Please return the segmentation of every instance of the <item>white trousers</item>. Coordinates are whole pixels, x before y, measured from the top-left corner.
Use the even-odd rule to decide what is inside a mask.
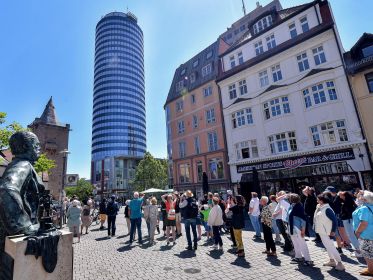
[[[341,262],[341,258],[334,244],[334,240],[330,239],[330,237],[329,236],[324,234],[320,234],[320,237],[325,248],[326,249],[330,259],[334,259],[337,262]]]
[[[302,258],[302,256],[305,260],[306,261],[311,261],[311,260],[308,247],[307,246],[305,239],[302,237],[301,238],[301,233],[298,229],[294,227],[293,235],[290,236],[293,243],[295,254],[295,258]]]

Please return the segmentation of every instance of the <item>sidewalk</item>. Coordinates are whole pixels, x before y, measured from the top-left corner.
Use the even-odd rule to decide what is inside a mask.
[[[358,272],[364,267],[358,260],[349,256],[349,251],[345,250],[345,254],[342,258],[346,267],[346,272],[339,272],[321,265],[329,259],[325,249],[315,246],[313,242],[308,241],[311,257],[315,263],[315,267],[306,267],[302,265],[290,264],[290,257],[282,253],[282,249],[278,246],[278,259],[268,258],[261,253],[265,248],[264,241],[258,242],[252,240],[253,232],[245,231],[243,235],[246,255],[245,259],[236,257],[232,252],[228,235],[223,235],[224,252],[212,251],[205,243],[203,237],[196,252],[185,250],[186,244],[185,235],[178,239],[175,246],[167,246],[162,230],[160,235],[156,235],[157,242],[156,246],[148,247],[146,237],[142,247],[135,241],[130,247],[123,215],[117,215],[117,237],[107,238],[107,231],[100,231],[99,226],[93,225],[88,235],[83,235],[80,243],[74,244],[74,280],[96,279],[97,280],[134,279],[138,280],[147,279],[158,280],[201,279],[206,280],[223,279],[274,279],[278,280],[303,279],[319,279],[368,280],[369,277],[360,276]],[[148,235],[143,221],[143,237]]]

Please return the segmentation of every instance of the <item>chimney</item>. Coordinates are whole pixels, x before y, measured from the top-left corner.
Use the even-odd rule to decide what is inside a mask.
[[[261,6],[259,2],[258,0],[256,3],[256,8],[262,7]]]

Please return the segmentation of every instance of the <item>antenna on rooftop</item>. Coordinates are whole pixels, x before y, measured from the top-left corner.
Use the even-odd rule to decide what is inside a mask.
[[[244,0],[242,0],[242,7],[244,14],[245,16],[246,14],[246,10]]]

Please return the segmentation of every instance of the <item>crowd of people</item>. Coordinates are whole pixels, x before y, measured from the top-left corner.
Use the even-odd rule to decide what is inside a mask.
[[[234,250],[238,257],[245,257],[244,243],[242,237],[242,233],[245,228],[245,218],[248,214],[254,233],[254,239],[264,239],[265,245],[263,253],[269,257],[276,258],[278,245],[291,256],[290,262],[306,266],[314,266],[305,238],[314,238],[313,241],[323,246],[326,250],[328,258],[323,265],[341,271],[345,270],[341,257],[346,249],[352,251],[351,256],[364,258],[367,264],[367,268],[361,271],[361,275],[373,276],[373,193],[368,191],[358,191],[354,193],[346,191],[338,192],[334,187],[328,186],[323,193],[316,194],[314,189],[310,187],[303,188],[302,195],[282,191],[270,196],[261,196],[253,192],[250,200],[246,202],[244,197],[228,191],[225,198],[220,194],[208,193],[203,200],[197,201],[191,191],[187,191],[183,194],[176,193],[162,195],[159,202],[155,196],[147,197],[135,191],[132,199],[125,202],[124,214],[126,221],[130,245],[137,239],[139,244],[143,244],[142,223],[143,218],[146,224],[150,247],[155,244],[155,230],[160,235],[160,221],[162,221],[162,227],[167,246],[175,245],[178,237],[182,236],[182,222],[184,226],[187,244],[186,250],[197,250],[198,244],[202,237],[202,228],[204,228],[207,242],[211,242],[211,250],[223,250],[223,241],[221,234],[228,233],[232,242],[231,246]],[[78,199],[72,199],[71,204],[67,209],[66,215],[68,220],[67,224],[71,231],[77,233],[78,243],[84,228],[87,235],[91,219],[90,211],[94,203],[91,199],[87,200],[82,207]],[[99,211],[102,231],[106,220],[108,237],[116,236],[116,217],[120,210],[114,194],[109,200],[103,199],[99,206]]]

